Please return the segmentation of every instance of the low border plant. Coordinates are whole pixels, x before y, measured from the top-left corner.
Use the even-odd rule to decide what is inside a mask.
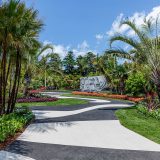
[[[145,104],[141,104],[143,103],[137,105],[137,109],[138,111],[146,116],[149,116],[154,118],[158,120],[160,120],[160,108],[152,110],[148,110],[148,109]]]
[[[14,109],[16,110],[13,113],[6,115],[1,116],[0,119],[0,143],[4,142],[8,137],[13,136],[18,132],[22,130],[34,117],[33,113],[27,108],[25,107],[21,108]]]

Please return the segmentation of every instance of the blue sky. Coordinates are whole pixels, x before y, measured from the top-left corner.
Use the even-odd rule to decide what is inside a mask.
[[[151,14],[156,15],[158,9],[160,10],[160,0],[98,0],[25,0],[28,6],[33,6],[39,10],[39,14],[40,18],[44,21],[45,25],[43,30],[40,36],[40,40],[45,43],[49,42],[54,44],[55,48],[55,51],[59,51],[62,56],[64,56],[67,50],[74,50],[76,55],[83,54],[89,50],[101,53],[108,47],[107,43],[110,36],[115,32],[124,32],[125,28],[119,31],[117,28],[118,21],[125,17],[135,18],[138,19],[138,24],[144,16]]]

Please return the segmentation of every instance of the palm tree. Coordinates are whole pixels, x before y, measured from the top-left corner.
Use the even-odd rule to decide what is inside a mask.
[[[120,34],[113,36],[110,40],[111,49],[107,50],[106,53],[114,54],[115,55],[119,57],[126,58],[131,60],[137,64],[144,67],[148,67],[150,71],[151,71],[150,76],[156,87],[157,93],[160,100],[160,51],[159,24],[159,19],[158,15],[156,19],[151,18],[147,20],[145,19],[143,24],[139,27],[138,28],[134,22],[135,21],[125,20],[121,23],[121,27],[122,25],[126,25],[135,33],[136,39],[135,37],[131,37],[124,35],[120,35]],[[132,50],[126,51],[123,49],[112,48],[112,43],[116,41],[120,41],[130,46],[131,46]]]
[[[37,47],[33,50],[31,50],[26,61],[26,70],[24,76],[25,86],[24,91],[24,95],[25,97],[28,96],[28,89],[30,85],[31,81],[31,79],[33,75],[38,67],[37,68],[38,60],[38,59],[46,50],[51,49],[51,54],[53,51],[53,46],[50,44],[46,44],[48,45],[44,45],[36,46]],[[45,80],[46,78],[46,73],[45,75]]]
[[[22,64],[23,61],[35,46],[39,45],[38,39],[37,39],[40,31],[43,25],[41,21],[38,18],[37,11],[32,9],[33,8],[26,8],[25,3],[20,3],[19,1],[15,0],[11,0],[2,4],[0,11],[1,22],[0,25],[0,47],[2,51],[1,52],[1,68],[0,87],[1,85],[0,92],[0,114],[13,112],[14,107],[16,102],[17,95],[19,87],[20,79]],[[8,99],[6,102],[6,97]],[[8,102],[8,105],[5,104]]]

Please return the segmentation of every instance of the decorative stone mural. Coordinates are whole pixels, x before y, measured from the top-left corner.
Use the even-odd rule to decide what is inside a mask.
[[[86,77],[80,78],[80,87],[81,91],[86,91],[93,92],[100,91],[106,87],[107,82],[105,77],[103,76],[95,76],[91,77]]]

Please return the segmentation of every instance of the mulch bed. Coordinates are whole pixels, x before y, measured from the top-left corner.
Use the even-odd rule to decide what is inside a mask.
[[[102,93],[92,92],[85,92],[75,91],[73,92],[72,93],[72,94],[77,95],[93,96],[102,97],[111,98],[116,99],[129,100],[134,102],[138,102],[144,100],[144,97],[133,97],[126,95],[111,94]]]

